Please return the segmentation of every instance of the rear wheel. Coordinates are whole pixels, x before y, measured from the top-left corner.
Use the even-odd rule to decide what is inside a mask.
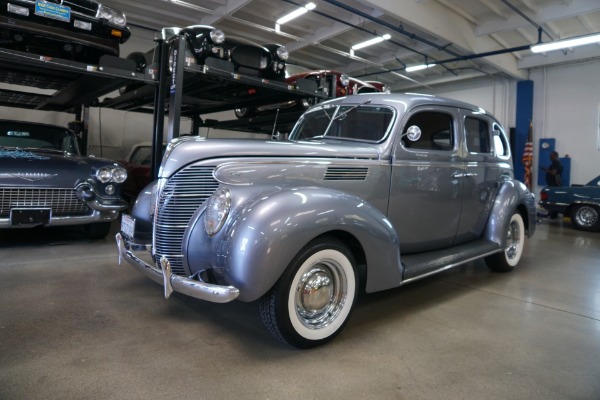
[[[297,348],[311,348],[326,343],[339,334],[347,322],[357,296],[357,276],[354,259],[351,253],[339,240],[328,236],[312,241],[295,257],[276,284],[258,303],[262,320],[268,330],[277,338]]]
[[[511,217],[506,234],[505,245],[504,251],[492,255],[485,258],[486,263],[491,270],[498,272],[507,272],[512,270],[518,263],[523,253],[525,238],[525,228],[522,216],[517,211]]]
[[[578,229],[586,231],[596,231],[600,230],[600,208],[594,205],[590,205],[582,204],[583,205],[578,205],[573,208],[570,213],[571,220],[575,227]]]

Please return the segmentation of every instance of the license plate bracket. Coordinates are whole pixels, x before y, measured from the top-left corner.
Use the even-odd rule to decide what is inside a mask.
[[[71,18],[71,8],[60,4],[37,0],[35,6],[35,15],[65,22],[70,22]]]
[[[10,215],[11,225],[15,226],[26,225],[45,225],[49,224],[51,215],[51,209],[12,209]]]
[[[135,218],[134,218],[129,215],[124,213],[122,214],[121,223],[121,230],[122,234],[130,239],[133,239],[135,230]]]

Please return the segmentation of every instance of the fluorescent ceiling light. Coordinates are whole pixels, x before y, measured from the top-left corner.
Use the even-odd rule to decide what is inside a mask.
[[[364,42],[359,43],[351,47],[352,50],[356,50],[364,48],[381,42],[385,40],[390,40],[391,36],[392,35],[386,34],[385,35],[373,38]]]
[[[430,64],[426,64],[418,65],[407,67],[405,69],[406,72],[412,72],[421,70],[425,69],[430,68],[436,65],[437,64],[434,63]]]
[[[311,2],[302,7],[301,7],[290,13],[278,19],[276,22],[277,25],[281,25],[286,23],[304,14],[310,10],[312,10],[316,8],[316,4]]]
[[[595,34],[587,35],[568,39],[564,39],[542,44],[532,45],[530,49],[533,53],[538,53],[567,48],[596,43],[600,43],[600,32]]]

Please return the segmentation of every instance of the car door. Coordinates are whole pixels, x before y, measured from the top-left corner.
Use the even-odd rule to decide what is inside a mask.
[[[480,238],[486,225],[496,192],[499,186],[498,182],[510,173],[510,165],[496,155],[494,147],[495,139],[493,130],[499,126],[494,120],[487,115],[480,112],[473,112],[469,110],[462,110],[461,117],[463,128],[461,132],[464,136],[465,155],[464,159],[465,165],[464,173],[460,177],[463,182],[463,208],[454,245],[459,244]],[[500,151],[506,151],[503,147]]]
[[[425,251],[448,247],[452,245],[459,225],[462,204],[463,180],[457,177],[464,173],[459,144],[457,138],[459,114],[457,108],[437,107],[419,107],[408,114],[401,129],[402,137],[396,145],[392,161],[392,166],[388,217],[398,233],[403,254]],[[416,141],[411,141],[406,137],[407,128],[417,126],[422,136]]]

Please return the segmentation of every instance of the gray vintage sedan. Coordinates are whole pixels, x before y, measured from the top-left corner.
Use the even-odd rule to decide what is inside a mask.
[[[128,207],[120,195],[121,185],[127,177],[126,170],[120,165],[111,160],[80,156],[75,134],[66,128],[52,125],[18,121],[0,120],[0,228],[27,228],[39,226],[82,225],[88,237],[95,239],[103,238],[108,234],[112,221],[118,218],[120,211]]]
[[[493,271],[512,271],[522,257],[525,239],[535,233],[535,198],[513,175],[511,154],[506,134],[498,121],[482,109],[466,103],[426,95],[369,93],[326,101],[307,110],[294,127],[288,141],[254,141],[184,138],[170,144],[163,159],[159,179],[144,189],[131,216],[125,216],[117,239],[120,256],[150,278],[163,285],[166,298],[174,291],[210,302],[257,301],[265,327],[277,338],[297,348],[309,348],[328,342],[342,330],[357,300],[358,291],[374,292],[393,288],[482,257]],[[155,263],[146,263],[136,251],[150,250]]]

